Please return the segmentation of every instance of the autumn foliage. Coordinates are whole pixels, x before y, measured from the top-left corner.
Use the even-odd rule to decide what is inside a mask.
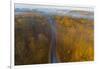
[[[50,63],[50,58],[51,36],[51,27],[48,23],[46,16],[43,15],[38,13],[24,13],[26,14],[16,15],[15,16],[15,63],[16,65],[33,64]],[[94,60],[94,21],[89,19],[83,18],[78,18],[66,16],[53,15],[52,18],[53,19],[56,26],[55,25],[56,31],[56,53],[58,62],[68,62],[85,61],[90,61]]]

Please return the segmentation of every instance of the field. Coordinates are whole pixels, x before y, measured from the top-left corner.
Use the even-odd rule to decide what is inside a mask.
[[[20,65],[37,64],[55,63],[71,62],[88,61],[93,61],[94,59],[94,20],[92,19],[84,18],[80,17],[80,18],[68,16],[66,15],[56,15],[44,14],[36,12],[23,12],[25,13],[17,14],[15,16],[15,65]]]

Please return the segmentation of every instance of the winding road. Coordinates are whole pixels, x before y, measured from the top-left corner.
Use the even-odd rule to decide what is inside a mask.
[[[54,20],[51,16],[48,16],[46,17],[51,29],[50,33],[51,31],[51,41],[50,54],[50,62],[53,63],[57,63],[56,48],[56,26]]]

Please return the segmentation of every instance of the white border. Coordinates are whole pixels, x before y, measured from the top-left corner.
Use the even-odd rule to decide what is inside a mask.
[[[14,69],[14,65],[15,67],[14,62],[14,2],[12,1],[10,1],[11,4],[10,5],[11,9],[10,7],[10,19],[11,17],[10,26],[11,26],[10,29],[10,34],[11,32],[10,39],[10,48],[11,46],[10,50],[11,48],[10,53],[10,68],[13,69]]]
[[[40,4],[40,5],[49,5],[48,3],[38,3],[39,2],[35,3],[31,1],[17,1],[15,0],[15,1],[12,0],[11,2],[11,25],[10,26],[11,26],[11,29],[10,29],[11,31],[10,31],[11,32],[11,50],[10,50],[10,56],[11,56],[11,59],[10,60],[11,60],[10,67],[11,67],[11,69],[33,69],[33,68],[37,68],[37,69],[44,68],[44,69],[47,69],[48,67],[50,67],[50,69],[52,68],[58,68],[58,69],[60,68],[63,69],[63,67],[65,68],[65,67],[69,69],[69,68],[71,68],[71,67],[80,67],[81,68],[80,66],[84,67],[83,66],[87,66],[88,67],[88,64],[90,66],[90,65],[94,65],[95,64],[95,61],[94,62],[89,61],[89,62],[74,62],[75,63],[39,64],[39,65],[19,65],[19,66],[16,66],[14,65],[14,5],[15,3],[25,3],[25,4],[33,4],[34,5],[34,4],[38,4],[38,5]],[[58,3],[58,6],[66,6],[67,7],[67,5],[69,6],[73,6],[73,7],[91,7],[94,8],[94,6],[93,5],[80,5],[79,3],[77,6],[76,4],[67,4],[67,5],[64,4],[65,5]],[[56,5],[56,3],[55,4],[53,3],[53,4],[50,4],[50,5]],[[59,66],[59,64],[61,65],[61,67]],[[66,66],[67,65],[67,67]],[[79,66],[79,65],[81,65]],[[62,66],[64,66],[62,67]]]

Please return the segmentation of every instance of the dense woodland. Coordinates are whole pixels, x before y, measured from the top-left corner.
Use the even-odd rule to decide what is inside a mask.
[[[80,18],[71,17],[67,16],[55,15],[46,15],[38,13],[33,13],[33,12],[31,13],[24,13],[19,15],[15,15],[15,65],[33,64],[38,64],[51,63],[51,57],[52,51],[55,53],[57,62],[68,62],[85,61],[90,61],[94,60],[94,21],[92,19]],[[53,51],[52,49],[51,51],[53,45],[54,46],[56,47],[53,47]],[[51,22],[53,23],[50,23]]]

